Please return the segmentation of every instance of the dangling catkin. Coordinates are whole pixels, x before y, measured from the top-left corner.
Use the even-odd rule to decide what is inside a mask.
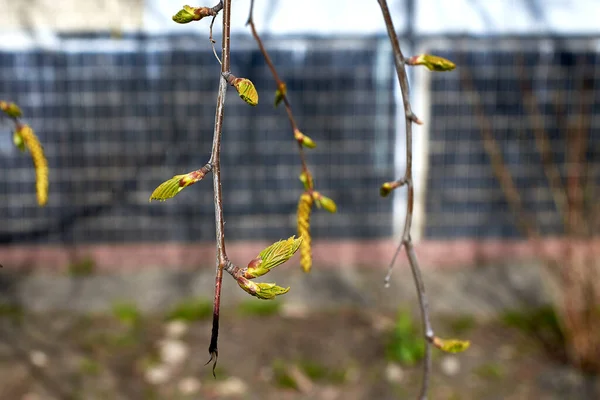
[[[47,202],[48,198],[48,164],[42,147],[32,128],[27,125],[22,125],[18,128],[20,134],[22,137],[26,147],[30,152],[33,160],[36,177],[36,189],[38,204],[43,207]]]
[[[298,235],[303,239],[300,246],[301,260],[301,266],[305,272],[310,272],[312,265],[311,245],[310,226],[310,216],[313,204],[313,197],[308,193],[306,192],[301,195],[298,206],[297,220],[298,228]]]

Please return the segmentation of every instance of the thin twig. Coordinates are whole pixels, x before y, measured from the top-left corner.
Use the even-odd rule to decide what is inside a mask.
[[[216,267],[215,290],[213,309],[213,320],[211,338],[209,349],[210,358],[207,364],[213,361],[213,375],[214,375],[218,357],[218,342],[219,320],[220,302],[223,274],[223,270],[227,264],[228,259],[226,253],[225,242],[221,180],[220,149],[222,132],[224,117],[224,109],[226,93],[228,84],[223,74],[229,72],[230,68],[230,32],[231,10],[231,0],[225,0],[223,9],[222,62],[216,109],[212,151],[209,163],[213,166],[213,180],[215,215],[216,237]]]
[[[403,178],[396,182],[407,185],[407,207],[404,227],[400,246],[396,254],[397,255],[401,247],[405,248],[417,291],[422,320],[423,332],[426,344],[423,379],[419,396],[421,400],[427,399],[430,378],[431,364],[431,343],[434,337],[434,333],[429,318],[428,302],[419,264],[414,249],[410,232],[412,223],[414,203],[414,192],[412,172],[412,123],[422,123],[412,110],[410,99],[410,91],[405,66],[405,62],[396,33],[386,0],[378,0],[383,16],[390,41],[392,46],[396,71],[402,95],[405,115],[406,151],[406,170]],[[385,281],[389,283],[390,268]]]
[[[260,51],[272,74],[278,89],[285,88],[285,83],[280,78],[274,65],[256,29],[253,18],[254,0],[251,0],[249,15],[246,24],[250,26],[251,32],[259,47]],[[299,130],[298,126],[293,115],[292,108],[286,93],[282,91],[282,99],[285,106],[289,121],[290,121],[292,132]],[[299,155],[301,160],[302,170],[309,181],[312,181],[312,175],[307,165],[305,153],[302,144],[298,142]]]
[[[217,14],[215,14],[211,22],[210,27],[209,40],[210,40],[214,55],[218,62],[222,65],[222,63],[216,51],[215,45],[216,41],[213,38],[213,25],[215,20],[217,16]]]

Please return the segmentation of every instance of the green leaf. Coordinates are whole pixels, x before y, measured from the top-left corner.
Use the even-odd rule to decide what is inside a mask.
[[[155,200],[164,201],[175,196],[177,194],[185,187],[181,183],[182,178],[186,175],[177,175],[172,178],[160,184],[153,192],[150,197],[149,201]]]
[[[258,283],[260,290],[255,296],[261,299],[269,300],[274,298],[279,295],[287,293],[290,289],[290,287],[285,288],[278,286],[274,283]]]
[[[245,273],[245,278],[252,279],[264,275],[274,268],[280,265],[290,259],[298,249],[302,242],[302,238],[296,238],[293,236],[288,239],[279,241],[266,248],[254,259],[249,263]]]
[[[203,179],[211,169],[210,165],[208,164],[200,169],[183,175],[177,175],[170,179],[160,184],[154,191],[150,197],[149,201],[155,200],[164,201],[175,196],[186,187],[191,185]]]
[[[433,345],[439,349],[445,352],[452,353],[457,353],[462,352],[468,349],[470,345],[470,341],[467,341],[455,339],[442,339],[436,336],[433,340]]]
[[[245,101],[248,104],[255,107],[258,103],[258,94],[254,85],[249,79],[243,78],[237,78],[233,80],[232,84],[236,89],[241,99]]]
[[[172,17],[173,21],[180,24],[186,24],[195,20],[200,20],[202,17],[196,12],[197,8],[191,7],[189,5],[185,5],[179,12]]]
[[[290,288],[285,288],[278,286],[274,283],[256,283],[247,279],[243,277],[239,277],[237,280],[239,286],[245,291],[251,295],[256,297],[260,299],[270,300],[275,298],[276,296],[284,294],[288,292]]]

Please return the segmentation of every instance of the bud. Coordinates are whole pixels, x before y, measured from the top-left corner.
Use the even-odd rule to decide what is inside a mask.
[[[410,57],[406,62],[407,65],[415,66],[416,65],[422,65],[432,71],[436,71],[441,72],[454,70],[456,66],[453,62],[444,58],[438,56],[425,54],[421,54],[421,55]]]
[[[439,349],[445,352],[453,353],[457,353],[462,352],[468,349],[470,345],[470,341],[466,341],[454,339],[442,339],[436,336],[434,336],[432,344]]]
[[[299,248],[303,238],[296,238],[293,236],[286,240],[282,240],[275,243],[265,249],[254,259],[249,263],[244,275],[245,278],[252,279],[264,275],[274,268],[289,260]]]
[[[239,277],[237,280],[239,286],[245,291],[249,294],[258,298],[268,300],[273,299],[277,296],[287,293],[291,288],[285,288],[278,286],[274,283],[256,283],[249,280],[243,277]]]
[[[200,169],[186,174],[178,175],[160,184],[153,192],[150,197],[149,201],[155,200],[164,201],[173,197],[186,187],[191,185],[203,179],[212,169],[212,165],[208,164]]]
[[[10,102],[0,101],[0,110],[1,110],[8,116],[12,118],[19,118],[23,115],[19,107],[14,103]]]
[[[193,7],[186,5],[178,12],[172,18],[174,22],[181,24],[186,24],[193,21],[198,21],[205,17],[210,16],[214,16],[217,12],[213,8],[207,7]]]
[[[313,183],[311,174],[304,171],[300,174],[299,178],[300,180],[303,184],[306,190],[311,190],[313,187]]]
[[[238,78],[228,72],[222,74],[229,84],[235,88],[239,95],[241,99],[247,103],[252,106],[256,106],[258,103],[258,94],[253,83],[249,79],[245,78]]]
[[[278,87],[276,91],[275,96],[274,106],[277,107],[281,102],[283,100],[287,93],[287,88],[285,83],[281,82]]]
[[[316,146],[315,142],[309,137],[305,135],[297,129],[294,132],[294,136],[297,141],[303,146],[309,148],[315,148]]]
[[[394,189],[392,184],[389,182],[385,182],[380,188],[380,196],[383,197],[387,197],[391,192]]]
[[[13,142],[16,147],[22,152],[25,152],[26,149],[25,145],[24,140],[19,130],[16,130],[13,134]]]
[[[323,208],[327,211],[331,213],[335,213],[337,210],[337,206],[335,202],[331,199],[327,197],[322,195],[321,193],[314,191],[312,192],[313,200],[314,198],[316,204],[319,208]]]

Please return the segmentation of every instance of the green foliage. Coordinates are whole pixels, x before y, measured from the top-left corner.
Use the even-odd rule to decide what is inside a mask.
[[[397,362],[407,366],[411,366],[415,364],[423,358],[425,353],[425,344],[424,339],[419,330],[415,325],[412,317],[409,312],[401,310],[398,314],[395,325],[388,340],[386,347],[386,358],[390,361]]]
[[[81,277],[93,275],[96,269],[96,265],[94,259],[91,257],[85,257],[82,259],[69,264],[68,268],[68,272],[69,276],[74,277]]]
[[[115,303],[112,308],[112,312],[113,316],[117,319],[123,324],[129,327],[133,328],[138,326],[141,320],[141,313],[136,305],[131,303]]]
[[[474,317],[467,315],[464,315],[453,318],[449,323],[450,328],[453,334],[458,335],[463,335],[471,331],[475,328],[476,324]]]
[[[501,316],[501,321],[508,326],[515,328],[530,336],[535,338],[552,354],[563,360],[566,356],[566,340],[561,328],[557,314],[552,306],[539,307],[539,308],[523,310],[514,310],[506,312]]]
[[[248,300],[250,301],[245,301],[239,304],[238,308],[238,312],[243,315],[250,316],[264,316],[275,315],[280,311],[282,304],[281,302],[276,300],[267,302],[252,300]]]
[[[298,389],[298,385],[295,379],[288,373],[287,364],[285,361],[279,360],[275,360],[272,366],[274,381],[275,385],[281,388],[293,389],[296,390]]]
[[[101,370],[101,364],[98,362],[92,359],[88,358],[84,358],[80,361],[79,368],[81,372],[81,373],[86,375],[95,376],[99,375]]]
[[[3,302],[0,302],[0,318],[6,318],[10,319],[14,321],[19,321],[23,318],[24,312],[22,305]]]
[[[190,322],[198,321],[208,319],[212,314],[212,302],[203,298],[190,298],[179,303],[168,313],[167,318],[169,320],[180,320]]]
[[[482,379],[493,380],[501,379],[504,375],[504,371],[501,365],[494,363],[487,363],[482,365],[475,369],[474,373]]]
[[[502,322],[511,327],[516,328],[526,333],[531,334],[544,330],[550,333],[562,336],[562,333],[559,321],[555,311],[552,306],[539,307],[539,308],[523,310],[514,310],[505,312],[501,317]]]
[[[332,368],[314,361],[303,361],[298,363],[299,369],[309,378],[314,381],[333,384],[343,384],[346,379],[346,370],[342,368]]]

